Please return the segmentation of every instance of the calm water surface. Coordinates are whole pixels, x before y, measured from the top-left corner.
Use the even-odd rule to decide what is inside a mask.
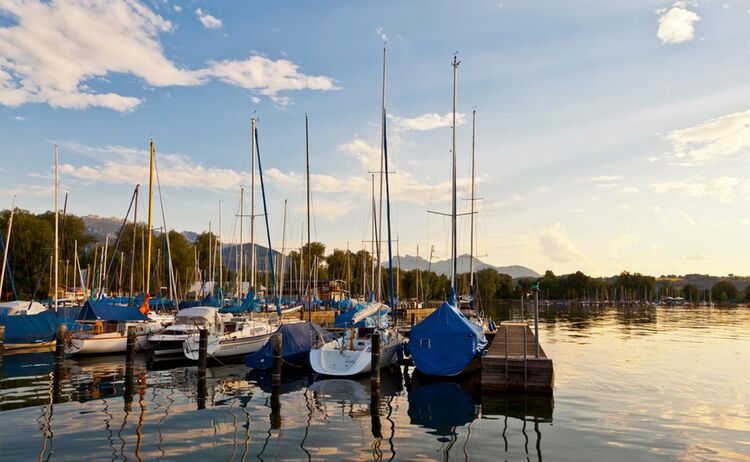
[[[0,384],[0,460],[17,462],[31,460],[228,460],[581,460],[590,461],[681,460],[750,461],[750,310],[746,308],[720,309],[678,309],[548,308],[543,315],[539,333],[546,353],[554,359],[556,379],[554,396],[512,395],[481,396],[475,383],[426,383],[405,369],[384,372],[380,398],[371,399],[368,380],[320,380],[307,372],[287,373],[279,395],[272,395],[269,374],[249,373],[243,365],[211,367],[205,389],[199,387],[194,366],[152,371],[142,359],[137,365],[132,385],[125,381],[123,356],[67,360],[56,377],[51,354],[5,355]],[[493,306],[494,318],[508,319],[515,309]]]

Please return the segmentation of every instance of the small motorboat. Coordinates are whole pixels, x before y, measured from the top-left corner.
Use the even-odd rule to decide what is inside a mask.
[[[250,319],[242,317],[233,317],[229,320],[220,322],[213,331],[209,330],[207,350],[208,357],[236,357],[243,356],[260,350],[279,326],[270,322]],[[189,360],[197,360],[199,353],[199,334],[195,333],[183,342],[183,353]]]
[[[219,313],[217,307],[205,306],[196,306],[180,310],[174,318],[174,322],[163,329],[149,334],[148,339],[153,348],[153,358],[154,362],[185,359],[183,344],[187,339],[197,334],[200,329],[208,329],[210,333],[216,331],[216,326],[224,320],[230,320],[233,316]]]

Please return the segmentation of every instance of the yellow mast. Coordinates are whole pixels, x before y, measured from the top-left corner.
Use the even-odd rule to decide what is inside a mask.
[[[147,230],[148,234],[147,247],[147,263],[145,268],[146,274],[145,296],[143,305],[140,309],[143,313],[148,313],[149,309],[148,305],[149,301],[150,281],[151,250],[152,246],[152,210],[154,166],[155,160],[154,141],[152,137],[150,140],[150,161],[149,184],[148,217],[148,221]]]

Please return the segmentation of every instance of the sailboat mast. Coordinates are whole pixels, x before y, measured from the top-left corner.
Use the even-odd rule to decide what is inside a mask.
[[[311,199],[310,176],[309,140],[308,115],[305,113],[305,133],[306,155],[306,176],[307,198],[307,251],[308,255],[307,264],[312,265],[311,239]],[[308,281],[307,288],[308,311],[312,309],[312,290]],[[310,267],[308,278],[312,277],[312,266]]]
[[[59,249],[59,170],[58,147],[56,143],[54,147],[55,167],[55,231],[54,254],[54,286],[53,290],[54,296],[54,308],[57,313],[58,307],[58,271]]]
[[[223,298],[223,292],[222,288],[223,280],[223,275],[222,252],[223,247],[222,234],[222,214],[221,199],[218,204],[219,210],[219,220],[218,224],[219,228],[218,233],[218,254],[219,274],[218,281],[219,291],[222,293],[221,298]],[[220,305],[223,300],[219,300]]]
[[[457,291],[457,213],[456,168],[456,103],[457,73],[458,67],[460,63],[457,59],[457,55],[455,55],[452,63],[453,69],[453,93],[452,116],[452,198],[451,221],[452,228],[451,249],[452,268],[451,275],[451,288]]]
[[[11,236],[13,219],[14,215],[15,207],[16,196],[14,195],[13,197],[11,210],[8,225],[8,229],[4,245],[4,250],[3,263],[0,278],[0,295],[1,297],[4,280],[5,275]]]
[[[251,242],[250,251],[251,265],[250,286],[254,292],[256,289],[256,269],[255,246],[255,191],[256,163],[255,152],[256,120],[253,116],[251,119],[252,134],[251,135],[251,154],[252,158],[251,189],[251,214],[250,218],[251,224],[251,228],[250,232]]]
[[[474,282],[474,229],[475,199],[475,148],[476,126],[476,110],[473,110],[472,117],[472,160],[471,165],[472,171],[471,176],[470,219],[470,260],[469,264],[470,268],[470,291],[473,290]]]
[[[377,300],[382,301],[382,282],[381,259],[381,251],[383,212],[383,187],[385,163],[385,123],[386,80],[387,50],[384,45],[383,52],[382,96],[381,105],[381,158],[380,171],[379,200],[379,207],[378,224],[375,238],[377,254]]]
[[[279,271],[280,275],[279,280],[279,289],[278,294],[280,301],[283,295],[284,281],[286,263],[285,247],[286,239],[287,212],[288,201],[285,197],[284,204],[283,226],[282,229],[282,247],[281,252],[280,267]]]
[[[372,174],[372,218],[373,222],[372,231],[371,254],[371,279],[372,277],[371,286],[373,294],[377,292],[375,285],[376,284],[375,271],[376,266],[374,262],[377,257],[377,266],[379,270],[380,259],[376,255],[376,248],[380,249],[377,241],[378,237],[377,228],[377,221],[375,197],[375,183],[374,174]]]
[[[144,305],[141,310],[148,312],[148,305],[150,286],[150,273],[152,241],[152,222],[153,200],[153,188],[154,166],[155,157],[154,146],[154,141],[152,137],[150,140],[150,156],[149,179],[149,199],[148,203],[147,238],[147,262],[144,270],[146,274],[146,282],[144,290],[145,294],[144,301]]]
[[[244,210],[244,186],[241,186],[240,207],[240,222],[239,229],[240,227],[239,235],[240,242],[239,247],[239,253],[238,284],[238,288],[237,292],[239,301],[243,298],[244,280],[244,251],[243,232]]]
[[[135,262],[135,257],[137,234],[137,219],[138,203],[140,186],[141,185],[137,184],[135,190],[135,205],[133,221],[133,239],[131,251],[130,272],[130,280],[129,297],[132,301],[134,290],[134,284]]]

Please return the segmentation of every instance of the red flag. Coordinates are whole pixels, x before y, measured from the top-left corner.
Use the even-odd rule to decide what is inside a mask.
[[[142,314],[147,315],[149,314],[149,295],[147,294],[146,293],[143,304],[140,306],[139,310]]]

